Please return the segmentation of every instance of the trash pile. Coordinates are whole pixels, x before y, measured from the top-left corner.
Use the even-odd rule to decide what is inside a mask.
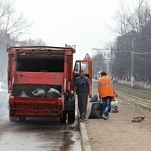
[[[95,95],[93,95],[90,101],[91,102],[98,102],[98,97],[96,93]]]
[[[145,116],[138,116],[134,117],[131,121],[132,122],[136,122],[134,123],[139,122],[140,122],[144,120]]]
[[[104,106],[102,100],[98,98],[97,94],[96,94],[94,95],[93,95],[90,101],[91,102],[92,102],[91,110],[88,118],[91,119],[95,119],[93,118],[99,119],[97,118],[102,118],[102,115],[104,110]],[[115,101],[111,101],[111,107],[109,111],[110,112],[114,113],[118,113],[118,101],[114,100]]]
[[[52,88],[51,88],[46,92],[44,89],[38,88],[36,89],[32,91],[31,90],[31,95],[32,93],[33,97],[38,97],[43,98],[47,97],[48,98],[57,98],[61,96],[60,92],[56,89]],[[22,97],[29,97],[24,90],[22,90],[19,96]]]
[[[95,119],[102,118],[103,110],[103,103],[101,102],[94,102],[91,107],[91,109],[90,114],[88,118],[91,119]]]

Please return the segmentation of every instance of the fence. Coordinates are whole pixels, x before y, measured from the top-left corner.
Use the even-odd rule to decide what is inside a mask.
[[[151,83],[146,82],[142,81],[135,81],[135,86],[138,87],[144,88],[151,89]],[[126,84],[127,85],[131,85],[131,81],[122,80],[118,80],[118,83]]]

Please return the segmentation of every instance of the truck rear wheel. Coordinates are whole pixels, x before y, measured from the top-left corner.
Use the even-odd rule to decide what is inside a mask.
[[[9,120],[12,122],[17,122],[17,117],[15,117],[9,116]]]
[[[11,112],[9,108],[9,120],[12,122],[17,122],[17,117],[15,116],[11,116]]]
[[[18,121],[20,122],[24,122],[26,119],[26,117],[18,117]]]

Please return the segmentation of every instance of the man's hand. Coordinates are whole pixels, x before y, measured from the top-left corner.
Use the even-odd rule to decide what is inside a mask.
[[[73,91],[71,91],[70,95],[74,96],[76,93]]]
[[[115,93],[115,97],[118,97],[118,95],[119,94]]]
[[[89,94],[89,98],[92,98],[92,94]]]

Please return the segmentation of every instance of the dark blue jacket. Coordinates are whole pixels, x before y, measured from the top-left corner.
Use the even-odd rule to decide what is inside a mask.
[[[84,77],[77,76],[79,77],[76,77],[75,82],[75,86],[77,87],[76,92],[77,94],[82,93],[84,93],[88,94],[89,92],[90,81],[89,81],[88,77],[84,76]]]

